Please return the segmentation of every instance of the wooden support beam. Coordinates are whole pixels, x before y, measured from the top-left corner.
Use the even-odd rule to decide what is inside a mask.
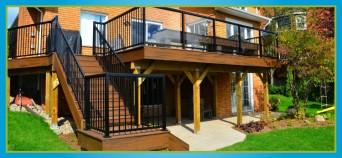
[[[180,124],[181,122],[181,88],[180,77],[178,76],[176,77],[175,86],[175,100],[176,106],[175,104],[176,116],[176,122]]]
[[[268,105],[269,101],[269,97],[268,82],[268,73],[266,73],[268,72],[264,73],[263,81],[264,97],[264,110],[265,116],[268,122],[269,118],[269,109]]]
[[[7,75],[6,80],[6,106],[9,106],[10,105],[9,100],[10,102],[10,76]]]
[[[192,73],[188,71],[184,71],[185,74],[193,85],[194,83],[194,78],[192,74],[190,74]]]
[[[52,82],[51,75],[50,71],[46,71],[45,76],[45,112],[49,115],[51,116],[50,109],[51,109],[52,99],[53,98],[52,95]]]
[[[211,84],[214,85],[214,81],[212,77],[213,76],[208,75],[207,77]]]
[[[167,76],[174,85],[176,85],[176,81],[175,80],[171,74],[167,74]]]
[[[242,124],[242,82],[243,80],[237,77],[238,75],[236,74],[236,87],[237,103],[237,124],[238,126]]]
[[[52,82],[53,88],[52,86],[53,95],[52,99],[53,99],[51,111],[52,118],[51,120],[52,126],[57,127],[58,125],[58,89],[59,83],[58,79],[57,74],[58,73],[54,72],[52,74]]]
[[[137,99],[138,97],[136,105],[138,110],[138,120],[137,118],[138,122],[138,125],[141,125],[141,88],[140,86],[142,82],[141,83],[141,79],[139,76],[138,80],[137,95]],[[141,70],[136,68],[133,73],[136,74],[140,74]]]
[[[197,134],[200,129],[200,84],[199,82],[195,82],[195,84],[193,84],[193,109],[194,113],[193,111],[194,117],[193,115],[194,119],[194,133]]]
[[[154,69],[155,65],[155,61],[154,63],[153,61],[143,73],[144,74],[151,74]]]
[[[244,73],[242,75],[239,73],[235,73],[235,80],[234,80],[236,84],[236,88],[237,102],[237,124],[238,126],[242,124],[242,85],[243,81],[247,74],[247,70],[248,72],[247,68]],[[231,75],[233,74],[232,72]]]
[[[261,82],[264,82],[264,78],[262,74],[260,73],[256,73],[258,77],[263,81]]]
[[[200,85],[205,77],[208,73],[210,68],[208,67],[210,66],[206,66],[206,67],[202,73],[200,75],[199,69],[196,69],[195,73],[192,75],[191,75],[193,78],[193,107],[194,113],[193,111],[194,117],[194,133],[196,134],[199,132],[200,128],[200,92]],[[187,75],[188,77],[190,76],[188,75]]]

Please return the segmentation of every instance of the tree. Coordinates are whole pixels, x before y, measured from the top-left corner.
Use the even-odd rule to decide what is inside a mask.
[[[334,8],[297,8],[281,7],[279,8],[261,8],[261,12],[276,19],[269,24],[269,30],[276,31],[279,35],[279,46],[277,49],[278,52],[287,56],[286,65],[287,63],[288,69],[292,74],[288,75],[290,82],[293,101],[294,106],[297,111],[301,109],[303,110],[303,115],[305,118],[306,104],[313,87],[319,86],[322,80],[328,82],[334,82],[334,58],[335,50],[334,43],[335,45],[334,36]],[[307,12],[307,25],[308,30],[296,30],[295,21],[294,12]],[[276,27],[276,23],[283,22],[287,20],[280,19],[286,16],[289,23],[287,26],[280,29]],[[298,104],[301,99],[304,103],[302,107]]]
[[[291,91],[294,105],[296,110],[298,110],[301,108],[299,104],[300,99],[303,99],[304,104],[302,108],[305,115],[306,108],[306,104],[308,100],[309,95],[311,91],[313,86],[319,86],[322,80],[328,82],[334,82],[334,39],[325,37],[318,33],[314,31],[304,30],[286,30],[279,33],[279,40],[281,44],[278,49],[280,53],[286,54],[288,67],[292,72],[291,87]]]

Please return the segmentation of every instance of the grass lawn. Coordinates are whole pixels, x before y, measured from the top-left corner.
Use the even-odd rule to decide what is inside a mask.
[[[293,97],[287,97],[282,95],[276,94],[271,94],[270,97],[273,96],[274,96],[280,99],[280,105],[278,107],[280,112],[286,112],[286,111],[288,107],[293,105],[292,98]],[[316,112],[323,109],[321,109],[321,104],[317,102],[309,101],[307,103],[306,114],[309,114],[316,115]],[[303,105],[303,103],[301,100],[300,105]]]
[[[294,128],[272,131],[272,132],[257,134],[249,134],[244,141],[218,150],[219,151],[333,151],[335,150],[334,146],[335,142],[334,135],[334,127],[328,125],[328,127]]]
[[[7,140],[7,150],[10,151],[74,151],[74,150],[61,140],[58,137],[51,129],[50,131],[49,125],[41,118],[28,113],[7,111],[8,117],[7,122],[8,120],[8,124],[7,133],[8,133]]]

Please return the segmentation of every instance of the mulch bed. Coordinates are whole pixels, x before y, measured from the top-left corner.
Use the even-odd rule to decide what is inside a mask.
[[[268,122],[269,123],[262,121],[252,122],[245,124],[241,125],[240,127],[236,126],[233,127],[234,129],[246,134],[255,133],[262,133],[269,132],[274,130],[291,128],[306,127],[313,127],[330,126],[334,126],[334,122],[330,120],[327,120],[323,122],[318,122],[313,118],[308,118],[304,120],[294,119],[277,120]]]

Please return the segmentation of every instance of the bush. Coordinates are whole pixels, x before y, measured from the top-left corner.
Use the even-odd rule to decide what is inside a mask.
[[[269,100],[269,102],[271,105],[270,109],[268,110],[273,111],[278,111],[278,107],[280,103],[280,99],[274,96],[271,96]]]
[[[283,96],[284,92],[284,87],[282,86],[278,86],[270,85],[269,88],[269,94],[282,94]]]

